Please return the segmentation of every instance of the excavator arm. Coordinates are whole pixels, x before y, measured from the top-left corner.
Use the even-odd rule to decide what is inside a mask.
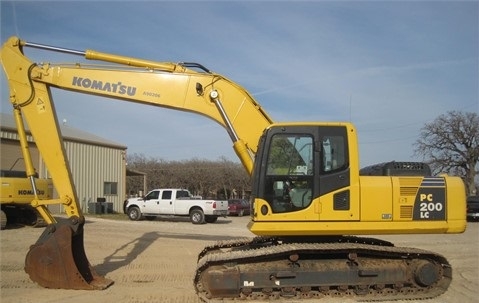
[[[12,37],[6,41],[1,50],[1,61],[10,87],[10,101],[13,107],[24,158],[30,159],[24,121],[25,120],[43,159],[60,198],[51,200],[34,199],[32,203],[49,225],[36,244],[31,247],[26,259],[26,270],[34,281],[47,288],[100,289],[108,287],[112,282],[96,274],[88,261],[83,249],[83,232],[84,218],[82,214],[61,135],[50,88],[56,88],[128,101],[201,114],[214,120],[226,129],[233,142],[233,148],[247,171],[251,174],[259,136],[273,122],[251,95],[241,87],[224,77],[214,73],[197,63],[162,63],[91,51],[79,51],[26,42],[16,37]],[[81,56],[86,59],[100,61],[104,65],[65,64],[59,65],[33,63],[22,51],[29,47]],[[69,219],[57,222],[46,207],[51,204],[62,204]],[[35,189],[34,177],[35,172],[31,159],[26,163],[28,176]],[[61,273],[67,273],[67,279]]]

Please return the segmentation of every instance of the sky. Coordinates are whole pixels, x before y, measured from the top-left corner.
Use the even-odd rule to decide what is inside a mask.
[[[351,121],[357,127],[361,167],[385,161],[421,161],[414,153],[414,143],[419,137],[421,127],[449,111],[479,112],[479,1],[128,1],[1,1],[1,44],[12,35],[27,41],[83,51],[87,49],[162,62],[197,62],[243,86],[276,122],[299,121]],[[127,153],[171,161],[197,159],[216,160],[223,158],[238,162],[227,132],[215,122],[200,115],[54,89],[53,96],[59,120],[67,125],[128,146]],[[45,51],[26,49],[26,55],[34,62],[82,62],[83,58]],[[1,113],[12,113],[7,83],[3,71],[0,77]]]

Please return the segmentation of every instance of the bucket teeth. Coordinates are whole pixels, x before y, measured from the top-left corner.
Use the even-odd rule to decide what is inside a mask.
[[[83,240],[83,223],[79,223],[79,220],[66,220],[61,222],[49,225],[40,237],[36,244],[32,245],[26,257],[25,264],[25,270],[33,281],[46,288],[63,289],[101,290],[110,286],[114,282],[97,274],[90,264],[85,254]]]

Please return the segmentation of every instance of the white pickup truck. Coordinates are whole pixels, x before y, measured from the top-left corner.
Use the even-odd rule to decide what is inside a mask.
[[[154,189],[145,196],[140,198],[129,198],[124,203],[124,211],[131,220],[139,220],[144,217],[145,218],[151,220],[158,216],[189,216],[192,223],[197,224],[212,223],[216,222],[219,216],[226,217],[228,209],[228,202],[219,200],[207,200],[197,199],[192,196],[188,190],[184,189]]]

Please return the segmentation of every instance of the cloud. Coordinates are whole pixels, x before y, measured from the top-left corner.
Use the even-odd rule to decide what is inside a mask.
[[[362,165],[391,160],[412,160],[413,142],[424,124],[449,110],[477,111],[479,99],[479,33],[478,18],[479,4],[475,2],[326,2],[252,1],[245,2],[161,1],[118,2],[104,1],[56,1],[53,6],[46,2],[15,2],[1,1],[1,40],[13,35],[34,42],[81,50],[89,49],[158,61],[196,61],[244,86],[276,121],[351,121],[358,126]],[[215,123],[201,116],[102,98],[58,91],[54,95],[59,117],[66,118],[70,125],[128,146],[128,151],[171,160],[194,158],[216,159],[221,156],[237,160],[225,131]],[[85,62],[82,58],[28,49],[28,55],[36,61],[69,62]],[[2,112],[10,112],[6,79],[1,75]]]

